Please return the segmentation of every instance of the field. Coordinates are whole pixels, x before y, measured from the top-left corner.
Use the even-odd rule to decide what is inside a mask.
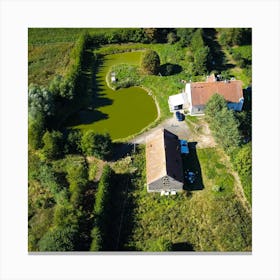
[[[55,43],[53,44],[35,45],[29,45],[28,52],[28,84],[34,83],[40,85],[48,86],[51,81],[55,75],[59,75],[64,76],[70,61],[70,53],[74,43]]]
[[[228,162],[222,150],[218,148],[192,149],[189,159],[184,160],[184,168],[196,171],[200,169],[198,182],[203,184],[198,186],[191,186],[186,183],[186,191],[175,196],[162,197],[158,194],[147,193],[145,185],[144,154],[144,149],[133,158],[133,165],[137,171],[128,187],[127,195],[122,199],[126,201],[124,208],[123,220],[121,224],[122,234],[120,238],[123,242],[118,245],[120,250],[129,250],[152,251],[160,249],[155,244],[160,240],[169,240],[172,244],[172,250],[177,251],[251,251],[251,218],[235,194],[236,182],[228,166]],[[118,169],[116,164],[115,170],[125,175],[124,165]],[[124,192],[126,187],[123,183],[119,188]],[[118,202],[119,207],[123,207],[123,203]],[[121,210],[114,209],[112,212],[116,213]],[[196,162],[195,169],[192,162]],[[130,178],[127,172],[126,178]]]

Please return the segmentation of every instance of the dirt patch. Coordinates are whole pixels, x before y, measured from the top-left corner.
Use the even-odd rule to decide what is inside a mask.
[[[154,128],[144,133],[143,133],[132,139],[129,142],[137,144],[145,144],[146,138],[158,129],[163,128],[168,130],[176,135],[181,139],[185,139],[189,142],[197,142],[197,148],[202,148],[215,147],[216,144],[213,138],[210,130],[206,122],[203,117],[197,118],[196,122],[189,121],[188,119],[180,122],[174,116],[167,119]]]

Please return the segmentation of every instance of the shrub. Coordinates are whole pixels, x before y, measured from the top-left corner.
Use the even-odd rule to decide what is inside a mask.
[[[64,150],[65,148],[65,153],[69,154],[70,153],[80,153],[81,151],[81,143],[82,135],[80,130],[76,129],[72,129],[68,131],[67,139],[65,145]]]
[[[39,250],[42,251],[46,251],[50,252],[57,251],[72,251],[76,250],[74,245],[76,236],[78,233],[77,228],[73,227],[72,227],[68,225],[67,227],[59,227],[49,230],[42,238],[39,242]]]
[[[158,239],[148,242],[148,246],[145,249],[145,251],[156,252],[161,252],[172,251],[172,244],[169,240],[162,238],[158,238]]]
[[[160,59],[158,55],[155,51],[151,50],[146,50],[146,53],[145,51],[142,57],[141,66],[141,67],[144,72],[148,74],[157,74],[159,70],[160,64]]]
[[[168,32],[167,38],[167,42],[170,44],[174,44],[177,40],[178,39],[176,33],[172,32],[170,32],[169,34]]]
[[[51,131],[53,132],[46,131],[42,139],[44,144],[42,149],[42,153],[46,159],[47,159],[51,160],[56,159],[62,155],[63,140],[63,136],[61,132],[57,131]]]
[[[87,131],[83,136],[82,138],[81,147],[84,154],[88,156],[95,156],[102,159],[106,158],[111,154],[112,150],[112,142],[110,137],[109,134],[96,134],[92,131]]]

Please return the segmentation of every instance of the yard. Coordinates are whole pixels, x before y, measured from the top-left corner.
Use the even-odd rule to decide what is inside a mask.
[[[174,196],[162,197],[158,194],[147,193],[145,185],[144,149],[140,149],[140,153],[133,156],[132,161],[136,170],[132,176],[125,173],[123,165],[121,177],[130,181],[124,198],[127,202],[122,209],[123,221],[116,217],[121,231],[121,241],[118,245],[119,250],[153,251],[154,245],[158,240],[169,240],[172,244],[172,250],[187,251],[251,251],[251,218],[235,194],[236,182],[229,169],[227,160],[221,149],[217,148],[192,149],[190,155],[184,159],[184,168],[197,172],[197,181],[192,186],[186,182],[185,187],[188,190]],[[122,191],[125,192],[124,185],[121,185]],[[115,166],[116,173],[121,172]],[[121,202],[116,207],[124,206]],[[195,184],[199,182],[199,188]],[[114,213],[119,210],[115,209]]]

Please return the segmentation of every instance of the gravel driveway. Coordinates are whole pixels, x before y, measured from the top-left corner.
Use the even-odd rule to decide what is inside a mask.
[[[200,128],[199,130],[193,129],[191,130],[186,122],[184,121],[179,122],[174,115],[173,117],[167,119],[154,128],[150,129],[150,130],[139,135],[129,141],[129,143],[142,144],[146,144],[146,137],[153,133],[156,130],[160,128],[165,128],[179,137],[179,139],[185,139],[189,142],[197,142],[197,148],[207,148],[217,146],[213,138],[210,130],[207,123],[201,119],[199,125],[196,126]]]
[[[188,139],[189,136],[191,132],[190,131],[185,121],[183,121],[179,122],[174,115],[173,117],[169,118],[161,123],[157,126],[142,134],[138,136],[137,136],[129,141],[131,143],[140,144],[144,144],[146,141],[146,137],[153,133],[155,131],[160,128],[164,128],[175,134],[180,138],[178,139]]]

